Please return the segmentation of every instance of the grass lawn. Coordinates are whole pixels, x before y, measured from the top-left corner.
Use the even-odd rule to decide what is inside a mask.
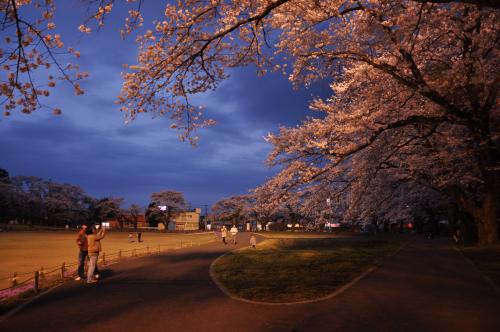
[[[326,233],[304,232],[260,232],[256,234],[258,234],[263,237],[268,238],[280,239],[293,238],[299,238],[303,239],[308,238],[333,238],[333,237],[337,238],[339,236],[333,233]]]
[[[19,274],[19,282],[32,276],[34,272],[42,267],[47,271],[61,266],[63,262],[70,266],[77,262],[78,248],[75,241],[77,234],[76,230],[66,232],[6,232],[0,233],[0,251],[1,255],[0,274],[0,289],[10,286],[10,279],[15,271]],[[181,246],[190,246],[191,242],[195,245],[208,242],[214,239],[213,233],[193,234],[161,233],[142,232],[142,242],[138,243],[134,236],[134,242],[128,242],[128,232],[108,232],[102,243],[103,252],[110,258],[116,257],[119,250],[122,250],[123,257],[131,256],[135,248],[137,254],[146,253],[146,247],[150,246],[150,251],[158,251],[158,245],[161,245],[161,250],[173,249]],[[23,277],[22,273],[30,273]],[[76,269],[73,265],[70,269]]]
[[[401,247],[404,241],[400,239],[360,237],[340,237],[338,238],[308,238],[268,239],[260,244],[255,248],[246,248],[229,253],[218,260],[214,265],[214,271],[217,278],[230,292],[239,297],[250,300],[275,303],[304,301],[326,296],[352,280],[371,267],[376,266],[389,254]]]
[[[500,288],[500,245],[494,245],[496,246],[484,247],[465,247],[461,249],[464,254],[468,257],[483,274],[487,276]]]

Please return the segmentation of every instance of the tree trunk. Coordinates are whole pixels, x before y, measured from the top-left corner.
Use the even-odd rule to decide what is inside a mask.
[[[479,246],[481,246],[494,244],[498,242],[498,226],[496,220],[496,207],[495,205],[496,197],[493,192],[487,192],[481,208],[477,209],[477,217],[475,214],[474,218],[478,227]]]
[[[481,206],[477,206],[470,202],[466,202],[464,198],[462,200],[465,210],[472,215],[474,222],[476,225],[478,233],[478,244],[481,246],[485,246],[494,244],[498,242],[498,225],[496,219],[497,214],[496,207],[496,193],[494,188],[487,188]]]

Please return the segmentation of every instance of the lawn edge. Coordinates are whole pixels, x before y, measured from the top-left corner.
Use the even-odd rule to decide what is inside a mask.
[[[54,286],[48,288],[44,291],[39,293],[16,306],[9,310],[7,312],[0,316],[0,324],[2,323],[23,309],[43,296],[51,292],[66,283],[68,281],[59,283]]]
[[[453,245],[453,247],[461,256],[464,260],[476,270],[482,278],[485,281],[494,289],[496,293],[500,295],[500,288],[491,278],[481,271],[471,259],[467,257],[463,251],[456,245]]]
[[[370,274],[377,270],[382,263],[399,252],[410,243],[410,241],[406,241],[397,249],[392,253],[388,255],[382,260],[378,266],[372,266],[355,278],[332,293],[325,296],[309,300],[293,302],[267,302],[250,300],[234,295],[218,280],[215,274],[214,267],[217,261],[218,261],[230,253],[250,247],[248,246],[229,251],[218,257],[211,263],[209,270],[209,274],[212,280],[216,285],[225,295],[234,300],[252,304],[262,305],[277,306],[283,305],[286,306],[313,303],[331,299],[343,293]],[[264,241],[268,239],[266,237]]]

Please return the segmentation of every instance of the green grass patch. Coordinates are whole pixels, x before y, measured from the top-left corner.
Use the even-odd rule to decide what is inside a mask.
[[[403,244],[402,240],[386,238],[349,237],[351,238],[287,239],[268,239],[260,244],[255,248],[246,248],[232,252],[220,258],[214,265],[214,271],[217,278],[230,292],[239,297],[250,300],[277,303],[304,301],[326,296],[348,283],[371,267],[376,266],[389,254],[393,252]]]
[[[255,233],[263,237],[268,238],[278,239],[285,238],[292,238],[294,239],[299,238],[303,239],[308,238],[328,238],[337,237],[337,235],[333,233],[325,233],[303,232],[262,232],[260,233]]]
[[[469,258],[482,273],[488,277],[500,288],[500,245],[494,245],[496,246],[482,247],[468,247],[462,248],[462,252]]]

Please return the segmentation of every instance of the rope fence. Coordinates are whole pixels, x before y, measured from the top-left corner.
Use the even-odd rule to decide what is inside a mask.
[[[9,276],[0,277],[0,284],[6,284],[7,282],[11,285],[7,287],[0,288],[0,301],[4,300],[17,295],[31,290],[37,293],[54,285],[65,281],[76,276],[77,270],[78,262],[73,262],[69,263],[63,262],[62,264],[46,268],[42,267],[35,271],[19,273],[15,272]],[[164,252],[199,246],[217,241],[217,236],[213,233],[207,240],[202,239],[192,240],[183,240],[170,244],[161,244],[125,250],[120,249],[116,252],[109,254],[105,252],[100,253],[98,261],[98,266],[106,266],[129,259],[151,255],[158,255]]]

